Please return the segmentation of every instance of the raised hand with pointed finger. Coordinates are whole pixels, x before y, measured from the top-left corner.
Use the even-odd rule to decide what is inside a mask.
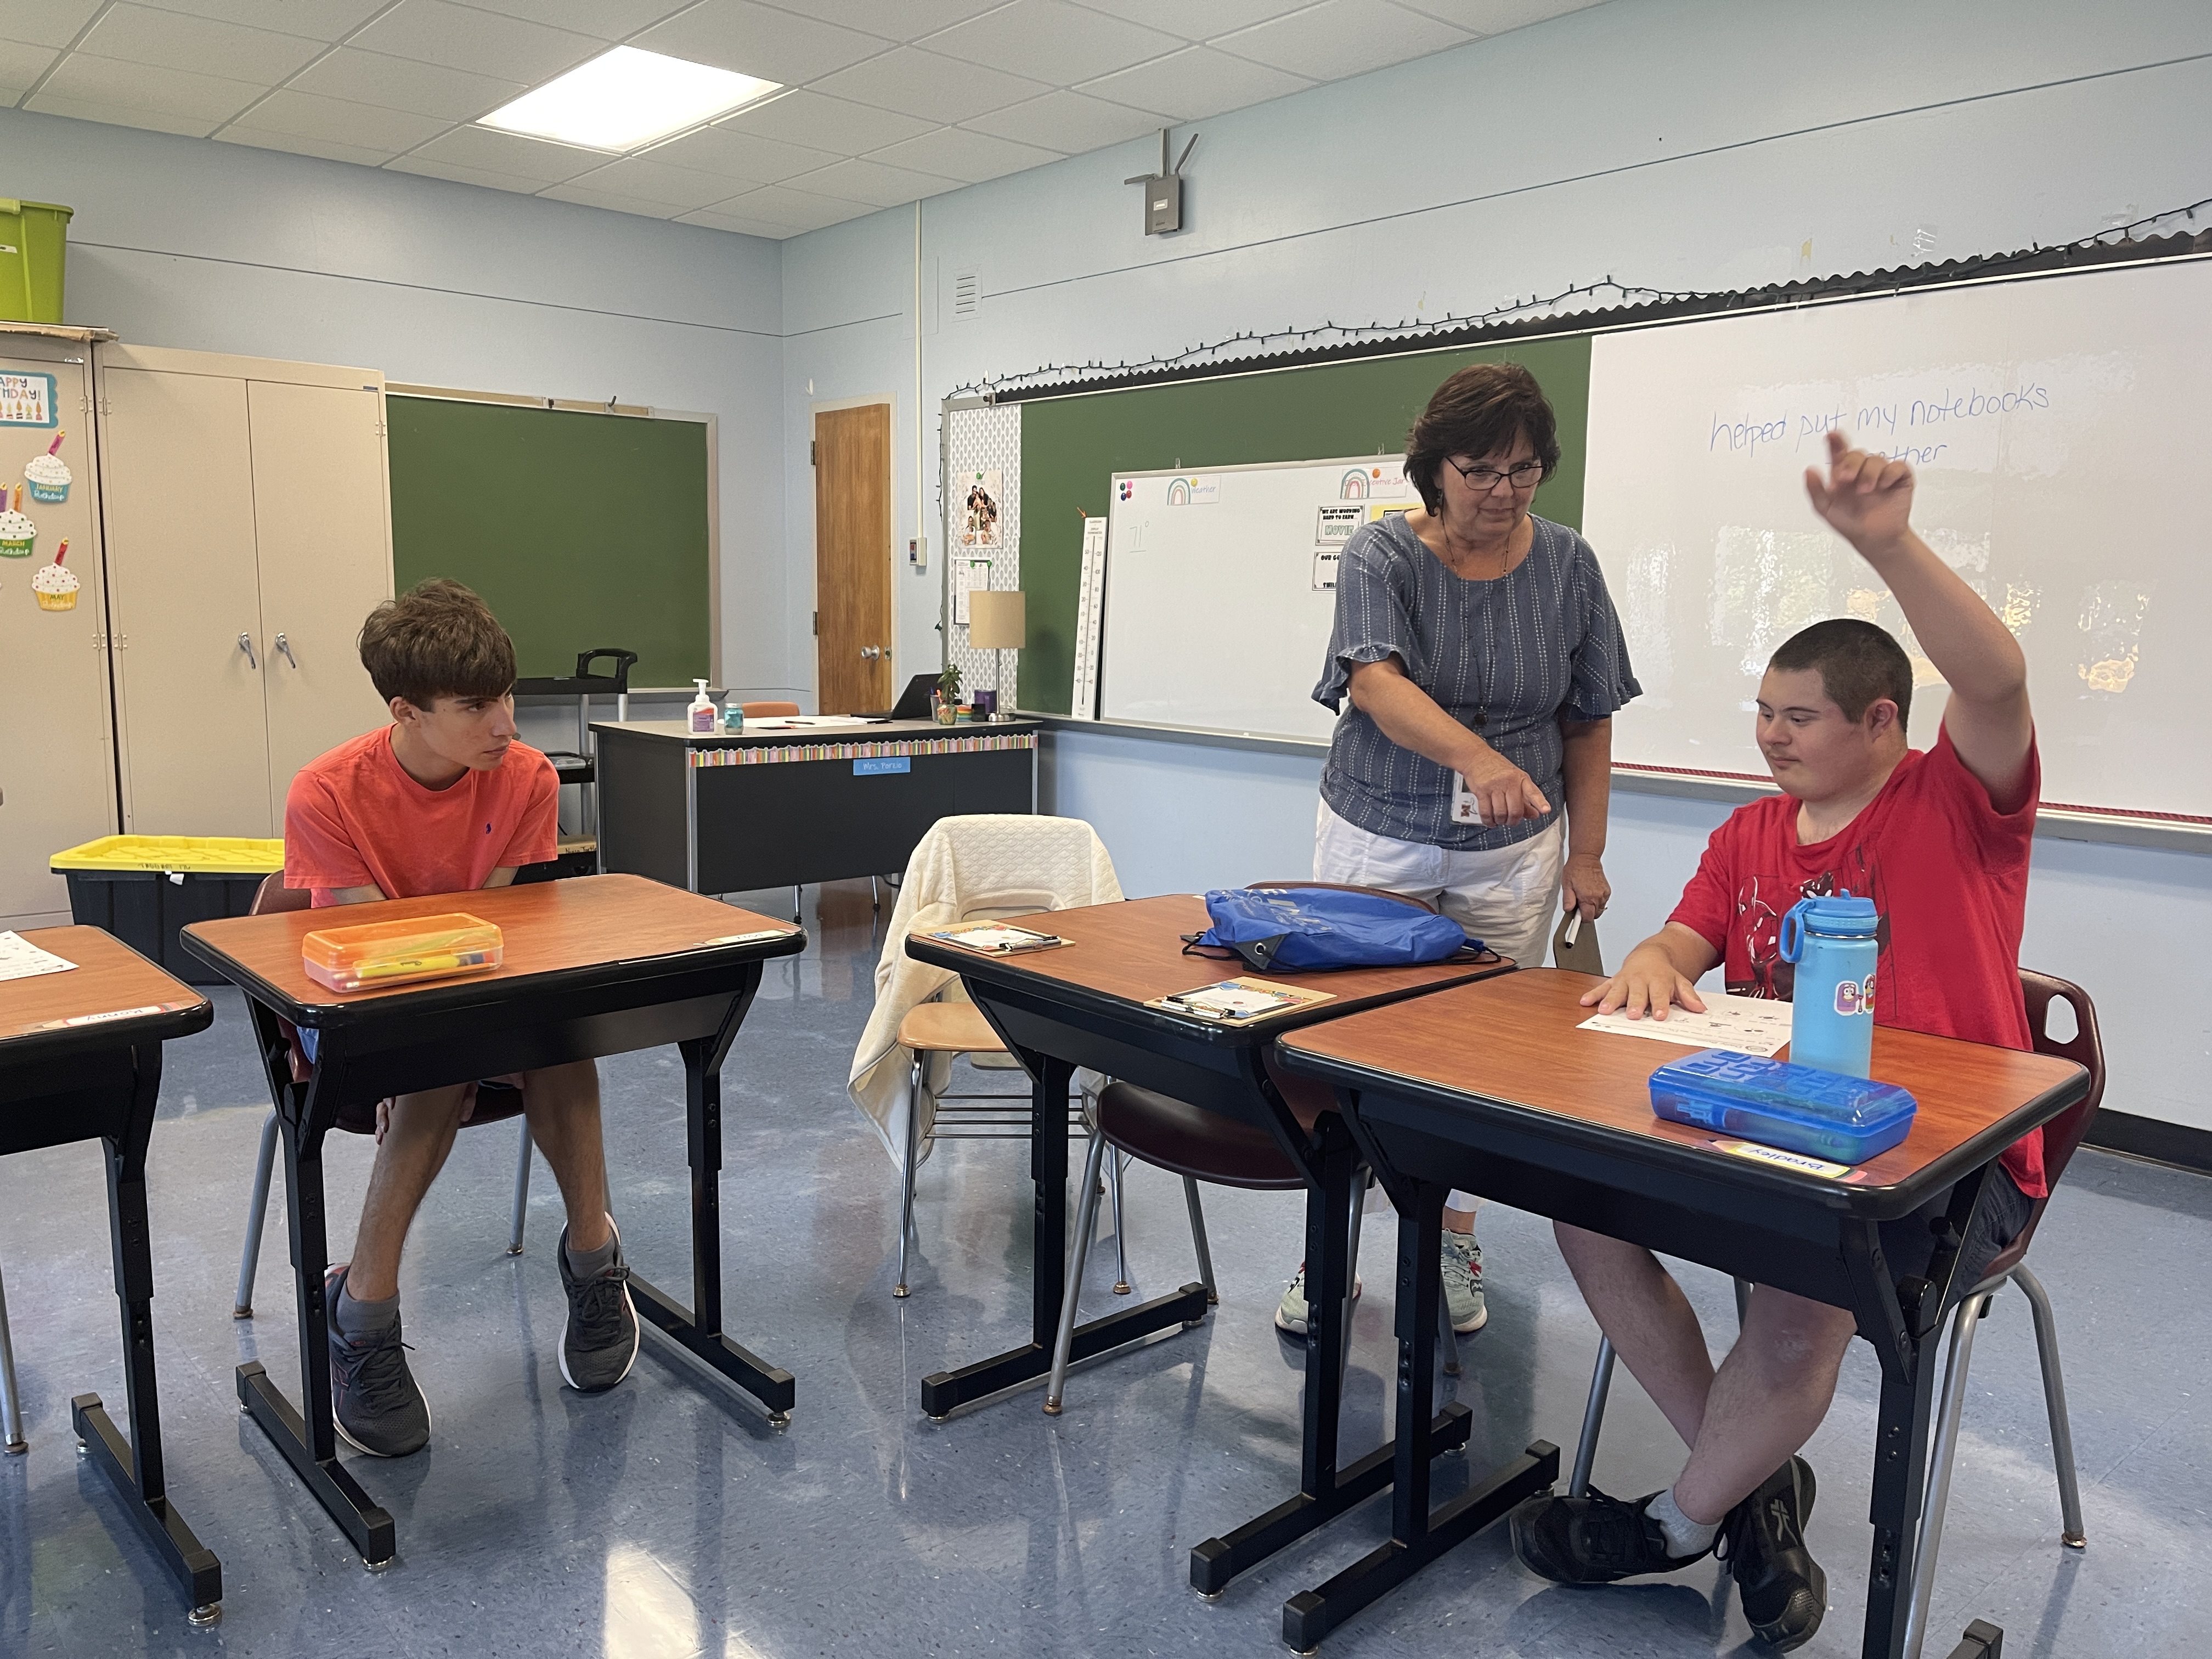
[[[1813,507],[1828,524],[1863,554],[1874,556],[1899,543],[1909,532],[1915,477],[1909,464],[1850,447],[1840,432],[1827,434],[1828,468],[1825,480],[1819,467],[1808,467],[1804,477]]]

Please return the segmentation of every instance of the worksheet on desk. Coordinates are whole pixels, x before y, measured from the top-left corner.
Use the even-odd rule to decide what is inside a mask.
[[[0,981],[73,970],[77,965],[35,946],[14,931],[0,931]]]
[[[1670,1008],[1663,1022],[1648,1015],[1633,1019],[1620,1012],[1595,1015],[1576,1028],[1654,1040],[1695,1048],[1717,1048],[1771,1059],[1790,1039],[1791,1005],[1780,1000],[1701,993],[1707,1012],[1699,1014],[1679,1006]]]

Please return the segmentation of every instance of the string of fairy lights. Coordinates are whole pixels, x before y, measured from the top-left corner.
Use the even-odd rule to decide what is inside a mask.
[[[1402,319],[1395,323],[1287,325],[1278,330],[1249,330],[1140,360],[1053,363],[1017,374],[991,376],[958,386],[949,396],[991,398],[1099,377],[1127,377],[1155,374],[1217,361],[1230,362],[1277,351],[1383,341],[1411,343],[1496,325],[1547,316],[1576,300],[1590,301],[1584,309],[1634,305],[1707,302],[1730,297],[1730,290],[1671,289],[1622,283],[1609,275],[1597,282],[1577,283],[1551,294],[1516,297],[1481,311],[1448,313],[1431,319]],[[2212,197],[2114,225],[2064,244],[2036,245],[2018,252],[1954,262],[1978,272],[1998,273],[2009,264],[2064,251],[2113,246],[2139,240],[2141,234],[2177,219],[2193,224],[2199,212],[2212,207]],[[1818,285],[1804,291],[1817,295]]]

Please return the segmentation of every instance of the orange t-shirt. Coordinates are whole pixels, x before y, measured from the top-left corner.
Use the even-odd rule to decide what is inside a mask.
[[[286,886],[312,889],[316,907],[331,904],[333,890],[373,884],[391,898],[473,891],[483,888],[494,869],[549,861],[556,854],[558,780],[544,753],[516,741],[495,771],[470,770],[445,789],[428,789],[407,774],[392,751],[389,726],[350,740],[302,767],[288,791],[284,830]]]

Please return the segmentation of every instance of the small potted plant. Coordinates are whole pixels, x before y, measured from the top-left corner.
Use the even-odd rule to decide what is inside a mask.
[[[941,671],[935,698],[935,718],[939,725],[954,726],[957,720],[961,684],[961,669],[957,663],[947,662]]]

